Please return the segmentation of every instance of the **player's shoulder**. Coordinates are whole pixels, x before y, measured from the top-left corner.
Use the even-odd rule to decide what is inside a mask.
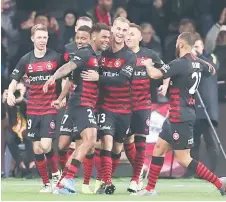
[[[34,51],[33,50],[27,53],[23,56],[21,58],[22,61],[29,61],[30,59],[30,58],[34,56]]]
[[[144,47],[140,47],[140,51],[141,53],[146,55],[147,56],[156,56],[157,58],[157,54],[154,50]]]
[[[65,50],[66,51],[70,52],[71,51],[77,51],[78,49],[78,48],[75,42],[70,42],[72,43],[69,43],[64,46]]]
[[[124,47],[123,54],[124,52],[124,58],[128,59],[132,59],[132,58],[136,59],[137,57],[137,55],[131,50],[127,47]]]

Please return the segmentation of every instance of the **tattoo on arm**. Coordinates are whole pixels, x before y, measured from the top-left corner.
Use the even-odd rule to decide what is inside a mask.
[[[74,63],[70,61],[70,62],[67,63],[62,66],[57,70],[53,76],[54,76],[55,80],[59,79],[67,75],[72,71],[77,68],[77,65]]]

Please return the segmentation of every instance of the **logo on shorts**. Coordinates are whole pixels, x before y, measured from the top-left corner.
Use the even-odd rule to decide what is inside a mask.
[[[188,140],[188,145],[193,145],[194,141],[194,139],[192,138]]]
[[[173,134],[173,138],[174,140],[178,140],[180,136],[179,133],[175,132]]]
[[[30,133],[30,132],[26,135],[29,137],[30,137],[34,138],[35,134],[36,133]]]
[[[50,122],[50,127],[51,129],[55,129],[55,122],[53,121]]]
[[[150,126],[150,119],[147,119],[146,121],[146,125],[149,126]]]

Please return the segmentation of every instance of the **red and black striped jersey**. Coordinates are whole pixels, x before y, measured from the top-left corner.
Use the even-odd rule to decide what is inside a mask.
[[[134,72],[132,82],[132,102],[133,110],[136,110],[151,109],[151,80],[147,73],[146,68],[143,64],[144,60],[148,59],[148,58],[152,59],[152,61],[162,65],[164,64],[154,51],[151,50],[146,48],[141,47],[139,51],[139,52],[136,53],[137,58],[136,61],[136,65],[134,69]]]
[[[200,64],[196,57],[190,54],[186,54],[186,55],[180,58],[174,60],[167,65],[165,65],[160,69],[163,74],[164,78],[171,78],[169,90],[170,98],[170,108],[169,121],[174,122],[195,121],[196,117],[195,110],[195,98],[194,100],[195,93],[199,85],[202,75],[206,76],[210,76],[212,74],[209,69],[207,65]]]
[[[77,51],[76,51],[71,59],[71,61],[75,63],[78,67],[73,71],[73,75],[72,79],[75,84],[76,82],[76,87],[70,97],[68,103],[69,107],[84,106],[95,108],[96,103],[98,99],[99,91],[98,86],[98,82],[94,82],[84,81],[83,80],[80,74],[81,74],[82,71],[93,70],[98,71],[99,69],[98,61],[96,53],[95,53],[90,45],[87,47],[81,48]]]
[[[41,58],[36,58],[33,50],[21,58],[16,67],[11,74],[11,78],[19,82],[22,77],[27,74],[30,83],[30,87],[28,92],[27,109],[27,115],[39,115],[52,114],[56,114],[57,112],[55,108],[51,106],[52,101],[56,100],[57,96],[56,91],[56,84],[49,86],[49,89],[47,93],[43,93],[43,86],[45,83],[55,72],[63,63],[63,60],[61,56],[53,50],[47,49],[46,54]]]
[[[65,45],[64,48],[65,49],[64,52],[64,58],[65,62],[68,62],[72,56],[78,49],[78,48],[75,42],[71,42],[71,43]]]
[[[131,89],[131,81],[136,61],[136,55],[130,51],[127,47],[123,47],[122,49],[114,53],[110,50],[102,52],[101,58],[101,62],[102,72],[103,76],[109,78],[109,84],[102,86],[101,95],[100,93],[101,99],[101,108],[117,113],[127,114],[131,112],[132,108]],[[129,79],[120,86],[118,85],[111,84],[111,78],[118,77],[122,76],[122,75]]]

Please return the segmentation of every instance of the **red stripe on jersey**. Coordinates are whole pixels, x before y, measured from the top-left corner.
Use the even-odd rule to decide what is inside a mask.
[[[92,87],[99,88],[97,86],[99,85],[95,82],[91,82],[83,81],[83,86],[86,87]]]
[[[26,73],[37,72],[47,72],[51,71],[56,70],[57,66],[58,66],[57,61],[50,61],[46,62],[45,61],[41,62],[34,63],[28,64],[26,64]]]
[[[151,109],[151,105],[146,105],[148,106],[137,106],[133,107],[133,110],[136,111],[140,110]]]
[[[170,100],[170,105],[179,105],[180,103],[180,101],[172,100],[171,102]]]
[[[149,59],[147,57],[143,57],[141,58],[137,58],[136,62],[136,66],[140,67],[138,66],[144,66],[144,63],[143,65],[144,60]]]
[[[114,58],[109,58],[101,57],[102,66],[112,68],[120,68],[124,65],[125,61],[124,59]]]
[[[115,113],[127,114],[131,113],[131,110],[129,109],[115,109],[111,107],[109,107],[105,105],[101,107],[104,108],[102,109],[108,110]]]
[[[90,58],[86,64],[87,65],[90,67],[97,67],[98,65],[98,61],[96,57],[90,57]]]
[[[130,96],[130,92],[125,93],[119,92],[121,93],[115,92],[111,92],[107,95],[109,95],[109,97],[116,97],[114,96],[122,97],[126,97]]]
[[[30,98],[35,99],[46,99],[53,100],[57,98],[57,95],[55,94],[51,94],[53,95],[35,95],[29,96],[29,99],[32,99]]]
[[[180,119],[181,118],[177,118],[169,116],[169,121],[172,122],[181,122]]]
[[[113,103],[116,103],[115,105],[117,105],[117,103],[122,104],[122,103],[119,102],[130,102],[131,101],[130,98],[116,98],[118,99],[110,98],[106,98],[105,96],[104,101],[105,101]]]
[[[35,88],[42,88],[44,86],[44,82],[43,84],[39,84],[35,85],[36,84],[31,84],[30,87],[31,90]],[[49,84],[48,89],[54,88],[56,85],[56,83],[52,84],[54,85],[50,85]]]
[[[118,91],[116,92],[122,91],[126,91],[130,90],[129,84],[128,86],[122,87],[105,87],[105,89],[107,89],[109,91]]]
[[[64,55],[64,59],[67,63],[69,60],[69,55],[71,55],[67,52],[65,52]]]
[[[132,84],[149,84],[150,86],[150,80],[148,79],[144,80],[134,80],[133,79]]]
[[[109,104],[111,103],[107,103],[105,106],[113,108],[121,108],[119,107],[123,108],[127,107],[125,108],[128,108],[132,106],[129,104],[115,103]]]
[[[29,115],[37,115],[38,116],[52,114],[57,114],[58,113],[57,110],[51,109],[53,110],[46,110],[45,112],[35,111],[29,110],[28,112],[28,109],[26,114]]]
[[[173,94],[174,93],[179,93],[181,91],[178,89],[170,89],[169,92]]]
[[[92,94],[96,94],[97,92],[97,90],[95,89],[88,88],[84,87],[83,89],[83,93],[85,90],[85,93]]]
[[[144,89],[149,90],[150,89],[150,85],[148,84],[146,85],[135,85],[137,86],[133,85],[132,86],[132,91],[141,90],[139,89]]]
[[[180,95],[175,94],[171,94],[170,97],[170,99],[180,99]]]

